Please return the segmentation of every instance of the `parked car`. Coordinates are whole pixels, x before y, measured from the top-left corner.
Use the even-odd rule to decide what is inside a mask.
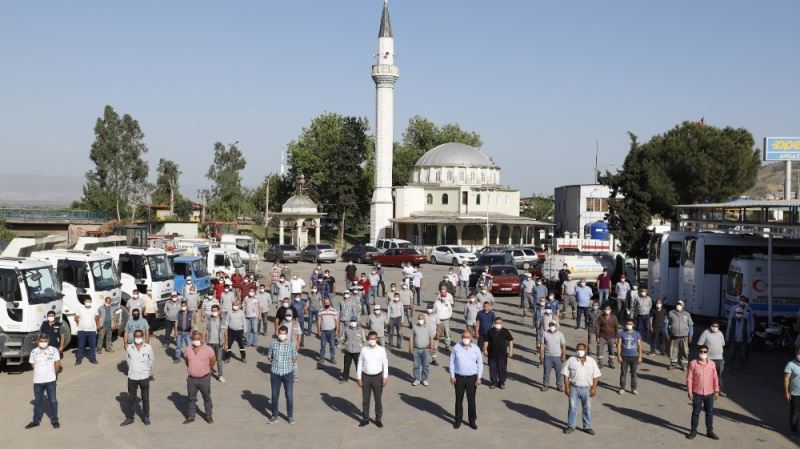
[[[539,278],[542,277],[543,269],[544,265],[544,261],[543,259],[539,259],[533,263],[527,271],[532,274],[535,278]]]
[[[343,262],[352,261],[358,263],[371,263],[373,255],[380,252],[376,247],[368,245],[357,245],[342,254],[341,259]]]
[[[544,260],[546,256],[546,253],[542,248],[534,246],[524,246],[523,249],[529,250],[533,250],[536,254],[537,256],[540,260]]]
[[[504,252],[495,252],[493,253],[486,253],[480,256],[475,264],[476,267],[481,267],[497,265],[514,265],[513,257],[509,254]]]
[[[304,248],[301,253],[301,260],[312,262],[312,263],[325,262],[335,263],[338,257],[336,250],[330,244],[311,244]]]
[[[378,239],[375,246],[377,247],[380,252],[383,252],[390,249],[403,249],[414,248],[414,245],[410,241],[399,239]]]
[[[513,259],[513,264],[518,268],[526,270],[539,258],[534,251],[527,249],[516,248],[514,249],[506,249],[504,252],[511,255]]]
[[[373,262],[380,263],[384,266],[401,266],[402,263],[420,264],[429,262],[428,261],[427,257],[415,249],[412,248],[408,249],[390,249],[380,254],[373,256]]]
[[[267,261],[294,262],[298,262],[301,258],[300,251],[293,245],[285,245],[274,245],[264,253],[264,259]]]
[[[491,293],[494,295],[519,295],[520,291],[520,281],[518,272],[515,266],[510,264],[502,264],[498,265],[493,265],[489,267],[489,272],[492,276],[492,288]],[[472,274],[470,275],[469,286],[471,291],[475,291],[479,279],[485,268],[476,266],[472,268]]]
[[[474,253],[478,256],[479,256],[490,253],[500,252],[508,248],[508,245],[488,245],[490,246],[485,246]]]
[[[468,264],[472,264],[476,262],[477,256],[461,246],[451,245],[443,245],[435,248],[430,255],[430,263],[433,264],[443,263],[455,266],[467,262]]]

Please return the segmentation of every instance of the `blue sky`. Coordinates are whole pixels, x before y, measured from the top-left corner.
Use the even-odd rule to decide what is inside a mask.
[[[551,193],[555,185],[592,182],[595,140],[599,140],[601,166],[621,163],[628,149],[628,129],[646,139],[683,121],[705,118],[707,124],[749,128],[759,142],[766,135],[799,135],[800,40],[797,35],[800,1],[571,1],[567,2],[440,0],[393,0],[390,4],[400,78],[396,90],[395,137],[398,141],[409,118],[417,113],[439,123],[456,122],[483,135],[484,149],[503,169],[503,182],[528,193]],[[374,86],[368,72],[376,49],[381,0],[306,1],[204,1],[70,2],[3,2],[0,7],[0,143],[4,157],[0,173],[46,173],[81,176],[91,166],[88,157],[94,123],[106,103],[138,119],[146,135],[152,171],[161,156],[179,162],[186,191],[207,183],[204,176],[212,158],[212,143],[238,141],[248,161],[243,180],[252,187],[279,166],[281,151],[315,115],[328,111],[364,116],[374,123]]]

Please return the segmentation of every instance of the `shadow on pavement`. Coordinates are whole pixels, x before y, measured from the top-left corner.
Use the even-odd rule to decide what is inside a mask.
[[[255,394],[249,390],[243,390],[241,396],[242,399],[247,401],[253,409],[257,411],[265,417],[270,418],[269,409],[270,411],[271,405],[270,400],[264,395],[259,394]]]
[[[504,400],[505,405],[511,410],[516,412],[524,416],[538,420],[551,425],[556,428],[561,429],[565,428],[565,423],[558,420],[543,410],[539,409],[527,404],[519,403],[507,400]]]
[[[333,396],[327,393],[320,393],[321,398],[328,407],[333,410],[344,414],[359,422],[361,421],[361,410],[356,405],[344,398]]]
[[[672,381],[663,377],[650,374],[639,373],[638,375],[639,379],[644,380],[648,380],[657,383],[661,384],[670,388],[676,389],[680,391],[686,391],[685,384]]]
[[[180,414],[185,417],[188,412],[188,398],[182,395],[177,392],[173,392],[166,398],[171,401]]]
[[[639,411],[628,408],[620,407],[611,404],[605,403],[603,405],[611,410],[634,419],[640,422],[651,424],[659,427],[668,429],[680,434],[684,434],[689,433],[690,429],[675,424],[662,418]]]
[[[324,372],[334,379],[338,380],[341,374],[341,370],[337,367],[333,365],[325,364],[317,364],[317,369]]]
[[[399,396],[401,400],[410,406],[418,410],[426,411],[432,415],[441,419],[449,424],[453,424],[455,421],[455,417],[439,405],[427,399],[421,397],[409,395],[405,393],[400,393]]]

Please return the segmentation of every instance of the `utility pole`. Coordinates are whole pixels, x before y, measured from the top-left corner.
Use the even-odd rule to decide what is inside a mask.
[[[265,227],[268,227],[269,219],[269,193],[270,185],[271,175],[272,174],[268,175],[266,179],[265,200],[265,210],[264,219]]]

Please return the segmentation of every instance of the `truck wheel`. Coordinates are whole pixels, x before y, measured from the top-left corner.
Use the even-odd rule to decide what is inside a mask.
[[[436,263],[437,265],[437,261],[435,257],[433,256],[431,256],[430,261],[430,263],[435,265]]]
[[[68,348],[70,344],[72,339],[72,335],[71,333],[72,329],[71,325],[68,320],[64,318],[62,321],[62,330],[64,342],[64,349]]]
[[[117,337],[121,339],[123,336],[124,330],[126,326],[128,320],[129,314],[129,310],[127,306],[124,305],[120,307],[121,312],[119,325],[117,329]]]

